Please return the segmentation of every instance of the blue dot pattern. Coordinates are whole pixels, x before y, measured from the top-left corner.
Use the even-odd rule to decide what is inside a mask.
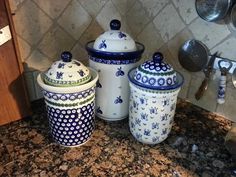
[[[47,113],[51,130],[52,135],[55,141],[62,145],[67,146],[76,146],[86,142],[90,137],[95,127],[95,121],[94,102],[91,103],[83,106],[83,107],[75,109],[60,109],[48,106],[47,107]]]
[[[152,61],[147,61],[141,65],[141,69],[142,68],[145,70],[152,72],[152,71],[155,72],[166,72],[171,71],[173,70],[171,66],[169,64],[162,62],[160,63]]]

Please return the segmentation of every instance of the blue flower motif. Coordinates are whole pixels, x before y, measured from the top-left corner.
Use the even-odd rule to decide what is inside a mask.
[[[106,42],[105,44],[106,40],[102,40],[102,44],[101,42],[98,47],[100,49],[106,49],[107,47]]]
[[[133,101],[133,107],[138,109],[138,105],[140,105],[135,101]]]
[[[124,76],[125,72],[124,74],[124,70],[123,72],[121,67],[120,67],[116,69],[118,69],[118,71],[116,73],[117,78],[119,76]]]
[[[145,100],[144,98],[140,98],[140,103],[143,104],[144,104]]]
[[[58,66],[58,68],[60,68],[64,69],[65,63],[59,63]]]
[[[225,95],[225,91],[224,87],[220,86],[219,88],[218,95],[219,97],[223,97]]]
[[[114,102],[116,104],[122,103],[123,101],[121,97],[122,96],[118,96]]]
[[[97,108],[97,113],[102,114],[103,114],[102,109],[101,111],[100,107]]]
[[[171,100],[168,99],[166,99],[162,101],[163,105],[164,106],[168,106],[169,105],[169,101]]]
[[[156,136],[152,138],[152,142],[155,142],[153,143],[158,142],[159,142],[159,138],[160,137]]]
[[[78,62],[76,61],[75,61],[72,63],[78,66],[82,65]]]
[[[168,114],[165,114],[161,116],[161,121],[167,121],[168,119]]]
[[[99,79],[96,83],[96,87],[98,88],[102,88],[102,86],[100,82],[99,83]]]
[[[119,32],[118,36],[119,38],[123,38],[126,37],[126,34],[125,34],[121,32]]]
[[[130,105],[129,109],[132,114],[133,111],[133,107],[134,106]]]
[[[142,120],[144,120],[148,121],[148,114],[144,113],[141,113],[140,115]]]
[[[130,124],[132,129],[133,127],[134,129],[135,125],[132,121]]]
[[[65,73],[61,72],[57,72],[56,79],[63,79],[63,74]]]
[[[135,118],[135,124],[141,126],[141,120],[139,118]]]
[[[85,74],[83,70],[78,70],[80,71],[77,71],[82,78]]]
[[[152,129],[159,129],[159,123],[154,123],[153,121],[152,125]]]
[[[147,129],[144,129],[144,135],[149,136],[151,135],[151,130]]]
[[[135,134],[135,135],[137,139],[138,139],[142,138],[142,134],[138,133]]]
[[[167,133],[167,128],[163,129],[162,130],[162,135],[166,135]]]
[[[150,114],[158,114],[157,108],[155,107],[151,107],[150,110]]]

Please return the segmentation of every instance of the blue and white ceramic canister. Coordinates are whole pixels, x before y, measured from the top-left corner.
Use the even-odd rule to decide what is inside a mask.
[[[156,144],[161,142],[167,138],[171,130],[172,125],[176,107],[177,97],[183,83],[183,76],[179,73],[175,71],[171,66],[163,61],[163,55],[158,52],[153,55],[153,59],[145,62],[136,68],[132,69],[128,74],[129,78],[130,90],[131,90],[129,107],[129,124],[130,130],[133,136],[140,142],[147,144]]]
[[[139,43],[134,41],[127,33],[120,31],[121,24],[119,20],[112,20],[110,24],[111,30],[105,32],[101,35],[94,41],[88,42],[86,46],[89,56],[89,66],[95,69],[99,72],[99,81],[97,84],[96,93],[96,115],[100,118],[110,121],[115,121],[123,119],[128,117],[129,94],[128,73],[129,70],[137,66],[142,54],[144,50],[144,46]]]
[[[46,105],[47,114],[49,121],[51,132],[54,140],[61,145],[70,147],[82,145],[84,143],[89,140],[93,132],[95,124],[95,89],[96,83],[98,79],[98,74],[95,70],[86,67],[80,62],[78,60],[72,59],[72,56],[70,52],[63,52],[61,56],[61,60],[54,62],[50,68],[46,71],[38,75],[37,81],[43,91],[44,98]]]

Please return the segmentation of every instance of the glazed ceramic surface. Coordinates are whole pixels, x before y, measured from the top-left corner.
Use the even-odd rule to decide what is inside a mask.
[[[128,117],[129,94],[129,87],[127,75],[129,70],[137,65],[136,61],[128,64],[118,64],[120,65],[112,64],[105,64],[97,62],[93,60],[95,58],[90,57],[89,65],[93,68],[97,70],[99,74],[99,78],[100,78],[97,84],[97,86],[96,93],[97,91],[96,100],[96,112],[97,116],[103,119],[110,121],[114,121],[123,119],[127,117]]]
[[[180,74],[174,71],[172,67],[168,64],[163,62],[163,57],[161,53],[155,53],[152,60],[147,61],[138,67],[131,70],[128,75],[130,82],[130,90],[131,90],[129,106],[129,124],[130,130],[133,136],[139,141],[146,144],[156,144],[161,142],[167,138],[172,126],[174,114],[175,114],[176,103],[178,94],[183,83],[183,76]]]
[[[94,70],[90,68],[86,68],[89,72],[91,77],[90,81],[82,85],[67,87],[69,86],[64,87],[60,86],[60,87],[49,85],[45,82],[45,76],[43,73],[38,75],[37,80],[38,83],[43,90],[44,99],[46,104],[47,115],[48,117],[52,135],[55,141],[64,146],[69,146],[69,147],[81,145],[87,141],[90,137],[93,132],[95,123],[95,89],[96,83],[98,79],[98,73]],[[73,60],[69,62],[74,62]]]
[[[100,118],[110,121],[115,121],[123,119],[128,117],[129,97],[130,93],[129,90],[128,77],[127,77],[129,70],[137,66],[142,54],[144,50],[144,46],[140,43],[130,42],[132,41],[128,35],[124,33],[125,36],[120,37],[120,31],[116,28],[110,35],[110,31],[104,34],[95,41],[89,42],[86,47],[89,54],[89,66],[93,68],[98,71],[99,75],[99,80],[97,84],[96,95],[96,115]],[[106,45],[106,50],[103,48],[100,49],[98,43],[104,39],[100,38],[105,38],[109,41]],[[113,20],[111,23],[111,25],[120,27],[119,21]],[[124,52],[114,52],[113,48],[119,50]],[[121,47],[130,46],[126,48],[129,49],[128,51]],[[108,39],[107,34],[110,38],[114,38],[114,40]],[[128,41],[129,45],[126,43]],[[110,47],[110,45],[114,45]]]
[[[119,20],[112,20],[110,24],[110,26],[111,30],[105,32],[101,35],[95,40],[93,48],[97,50],[99,50],[111,52],[127,52],[134,51],[136,50],[136,46],[135,42],[127,33],[120,31],[121,24]]]
[[[54,62],[50,68],[44,73],[45,77],[44,76],[44,81],[49,85],[60,87],[65,87],[72,86],[81,85],[87,82],[91,79],[91,76],[89,70],[80,62],[74,59],[72,59],[72,56],[70,52],[63,52],[61,56],[61,60]]]

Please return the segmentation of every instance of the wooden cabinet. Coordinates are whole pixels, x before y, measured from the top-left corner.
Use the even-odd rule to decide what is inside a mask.
[[[8,25],[9,25],[12,38],[8,41],[0,46],[0,125],[2,125],[22,118],[30,115],[30,105],[28,99],[23,77],[23,69],[18,49],[14,28],[11,17],[8,1],[6,0],[0,0],[0,29]],[[1,32],[0,30],[0,35],[2,35]]]

